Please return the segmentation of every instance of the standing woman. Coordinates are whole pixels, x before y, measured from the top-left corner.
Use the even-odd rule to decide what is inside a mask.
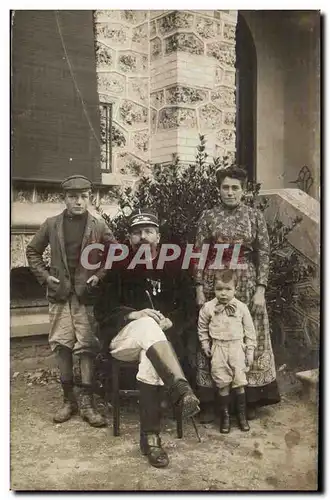
[[[203,212],[198,222],[196,241],[196,247],[200,249],[203,243],[215,244],[227,244],[231,245],[224,253],[230,261],[233,244],[239,243],[241,247],[240,258],[248,267],[237,271],[239,279],[236,294],[236,298],[248,305],[253,319],[257,335],[257,347],[255,351],[253,364],[247,375],[248,384],[246,391],[248,418],[254,418],[257,407],[278,403],[280,399],[276,379],[276,371],[270,336],[269,324],[265,298],[265,290],[267,285],[269,265],[269,240],[267,228],[263,215],[260,211],[243,203],[242,199],[247,180],[245,171],[236,166],[217,170],[217,180],[220,191],[221,203],[212,209]],[[210,406],[214,397],[213,386],[210,375],[208,361],[199,348],[197,355],[197,387],[203,410],[201,420],[205,422],[213,420],[210,414]],[[206,263],[205,270],[195,270],[196,298],[198,307],[214,297],[214,273]]]

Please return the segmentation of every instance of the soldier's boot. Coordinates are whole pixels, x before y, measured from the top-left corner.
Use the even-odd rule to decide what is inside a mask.
[[[75,396],[73,390],[73,381],[62,381],[63,399],[63,405],[56,412],[53,417],[53,421],[56,423],[62,423],[70,419],[74,415],[78,413],[78,408]]]
[[[192,417],[200,411],[199,405],[199,401],[192,390],[184,374],[175,352],[169,341],[159,341],[152,345],[146,352],[146,354],[149,359],[168,390],[171,400],[176,406],[182,414],[182,418],[187,418]]]
[[[94,408],[93,389],[94,367],[94,356],[88,353],[81,353],[80,358],[81,386],[79,407],[81,418],[89,423],[92,427],[103,427],[107,425],[107,420]]]
[[[227,434],[230,432],[230,416],[229,409],[230,399],[230,395],[219,395],[220,417],[220,433]]]
[[[140,447],[141,453],[147,457],[150,464],[157,468],[163,468],[169,465],[169,459],[167,453],[162,447],[160,435],[160,426],[161,416],[159,394],[159,386],[147,384],[138,381],[139,395],[140,428]]]
[[[245,392],[241,393],[236,393],[236,402],[237,418],[239,426],[242,431],[246,432],[250,430],[250,427],[247,420],[246,411],[246,401]]]

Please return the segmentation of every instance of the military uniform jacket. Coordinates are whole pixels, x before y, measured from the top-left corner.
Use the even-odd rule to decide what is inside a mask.
[[[138,265],[133,270],[126,269],[134,255],[134,251],[130,249],[129,256],[107,272],[100,289],[99,298],[94,309],[96,318],[99,324],[100,339],[107,349],[113,337],[126,325],[131,321],[126,317],[130,312],[150,308],[158,310],[172,321],[173,325],[165,334],[170,337],[172,335],[179,336],[192,317],[189,311],[193,303],[189,293],[193,293],[192,280],[187,272],[181,270],[180,262],[176,261],[165,263],[164,269],[156,269],[158,258],[156,257],[153,262],[153,269],[146,269],[146,265]]]

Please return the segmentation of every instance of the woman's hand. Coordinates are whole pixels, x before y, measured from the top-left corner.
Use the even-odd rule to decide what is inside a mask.
[[[252,314],[260,314],[263,312],[265,305],[265,287],[261,286],[258,286],[254,295],[252,299],[251,310]]]
[[[203,290],[203,286],[201,285],[196,287],[196,301],[198,308],[201,308],[204,304],[206,301],[205,295]]]

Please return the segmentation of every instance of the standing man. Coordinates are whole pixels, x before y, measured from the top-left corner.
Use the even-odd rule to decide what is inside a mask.
[[[40,283],[47,286],[47,297],[49,301],[49,311],[50,323],[49,342],[51,350],[55,353],[59,368],[64,398],[63,406],[57,410],[53,418],[54,422],[61,423],[67,421],[78,409],[73,389],[73,354],[79,357],[81,374],[80,416],[92,426],[99,427],[106,425],[106,420],[94,409],[92,387],[94,363],[94,358],[99,348],[99,342],[96,335],[93,307],[96,288],[105,271],[101,268],[96,272],[85,269],[80,262],[81,253],[86,246],[92,243],[110,243],[114,241],[113,235],[104,221],[94,217],[87,210],[91,192],[92,184],[85,176],[74,175],[64,180],[62,186],[66,208],[61,214],[46,219],[28,246],[26,253],[30,268]],[[49,243],[51,251],[51,265],[48,273],[42,258],[44,251]],[[96,263],[100,261],[99,251],[90,254],[89,263]]]
[[[149,210],[142,210],[131,217],[129,232],[129,255],[110,270],[102,285],[104,288],[95,307],[95,313],[100,325],[99,333],[105,350],[110,350],[112,356],[119,360],[131,362],[140,361],[137,376],[139,390],[140,426],[140,451],[147,456],[150,464],[155,467],[165,467],[170,463],[167,454],[162,447],[160,436],[160,400],[159,387],[164,384],[172,401],[182,413],[185,419],[199,412],[199,402],[192,390],[184,374],[172,345],[168,340],[180,335],[179,331],[185,316],[184,306],[185,292],[183,285],[180,261],[167,262],[168,266],[157,269],[160,236],[158,217]],[[149,255],[145,254],[145,262],[136,263],[142,243],[149,251]]]

